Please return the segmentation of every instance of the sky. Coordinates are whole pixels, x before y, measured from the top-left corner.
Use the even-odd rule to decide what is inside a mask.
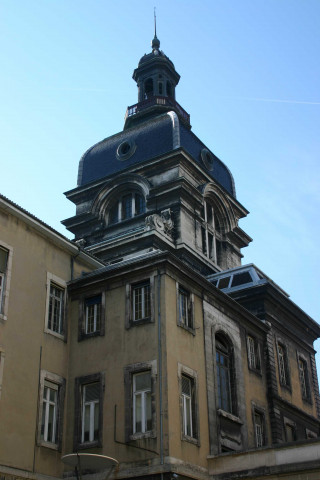
[[[131,76],[142,55],[151,51],[154,5],[157,13],[157,34],[163,51],[173,62],[181,78],[176,91],[176,99],[191,116],[192,130],[230,169],[234,177],[238,199],[251,213],[239,224],[254,240],[244,251],[243,264],[254,263],[286,291],[292,300],[318,322],[320,287],[319,275],[320,145],[320,0],[118,0],[0,0],[0,135],[1,161],[0,192],[68,237],[73,237],[59,222],[75,214],[75,207],[62,193],[76,187],[78,163],[83,153],[95,143],[122,130],[126,108],[137,102],[137,88]],[[320,341],[315,346],[320,351]]]

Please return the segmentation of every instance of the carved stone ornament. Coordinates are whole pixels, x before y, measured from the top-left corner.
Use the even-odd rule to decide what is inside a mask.
[[[160,215],[156,214],[150,215],[146,217],[145,222],[147,230],[156,230],[172,239],[172,235],[173,231],[174,223],[172,219],[172,213],[170,209],[166,209],[161,211]]]

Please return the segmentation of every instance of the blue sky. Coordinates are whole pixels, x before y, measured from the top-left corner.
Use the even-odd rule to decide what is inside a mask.
[[[177,90],[177,100],[190,114],[194,133],[231,169],[235,179],[238,200],[251,212],[239,225],[255,240],[244,252],[244,263],[255,263],[288,293],[293,301],[319,322],[319,283],[320,137],[320,62],[320,0],[203,0],[199,1],[165,0],[154,2],[147,0],[116,1],[88,0],[0,0],[0,60],[1,64],[0,99],[1,192],[70,238],[60,221],[75,214],[74,206],[64,198],[63,192],[75,187],[79,160],[84,151],[96,142],[121,130],[126,107],[137,102],[137,88],[131,77],[142,55],[149,52],[153,31],[153,6],[157,6],[157,31],[162,49],[174,63],[181,77]]]

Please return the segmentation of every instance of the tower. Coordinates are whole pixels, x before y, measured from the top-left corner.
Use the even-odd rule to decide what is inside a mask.
[[[153,250],[168,250],[201,273],[208,274],[241,265],[241,250],[252,240],[238,225],[240,219],[246,216],[248,211],[237,201],[233,177],[229,170],[191,130],[190,116],[176,101],[176,90],[180,77],[171,61],[160,49],[160,42],[155,34],[152,43],[152,51],[141,58],[133,76],[138,88],[138,103],[127,108],[123,131],[105,139],[88,149],[80,161],[77,187],[66,193],[67,197],[76,204],[76,215],[62,222],[75,236],[75,240],[87,250],[106,262],[114,262]]]

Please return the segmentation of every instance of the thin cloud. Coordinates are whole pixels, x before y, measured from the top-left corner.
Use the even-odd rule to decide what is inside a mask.
[[[320,105],[320,102],[303,101],[295,100],[274,99],[263,98],[247,97],[246,97],[227,97],[241,100],[258,101],[263,102],[280,103],[299,104],[318,105]]]

